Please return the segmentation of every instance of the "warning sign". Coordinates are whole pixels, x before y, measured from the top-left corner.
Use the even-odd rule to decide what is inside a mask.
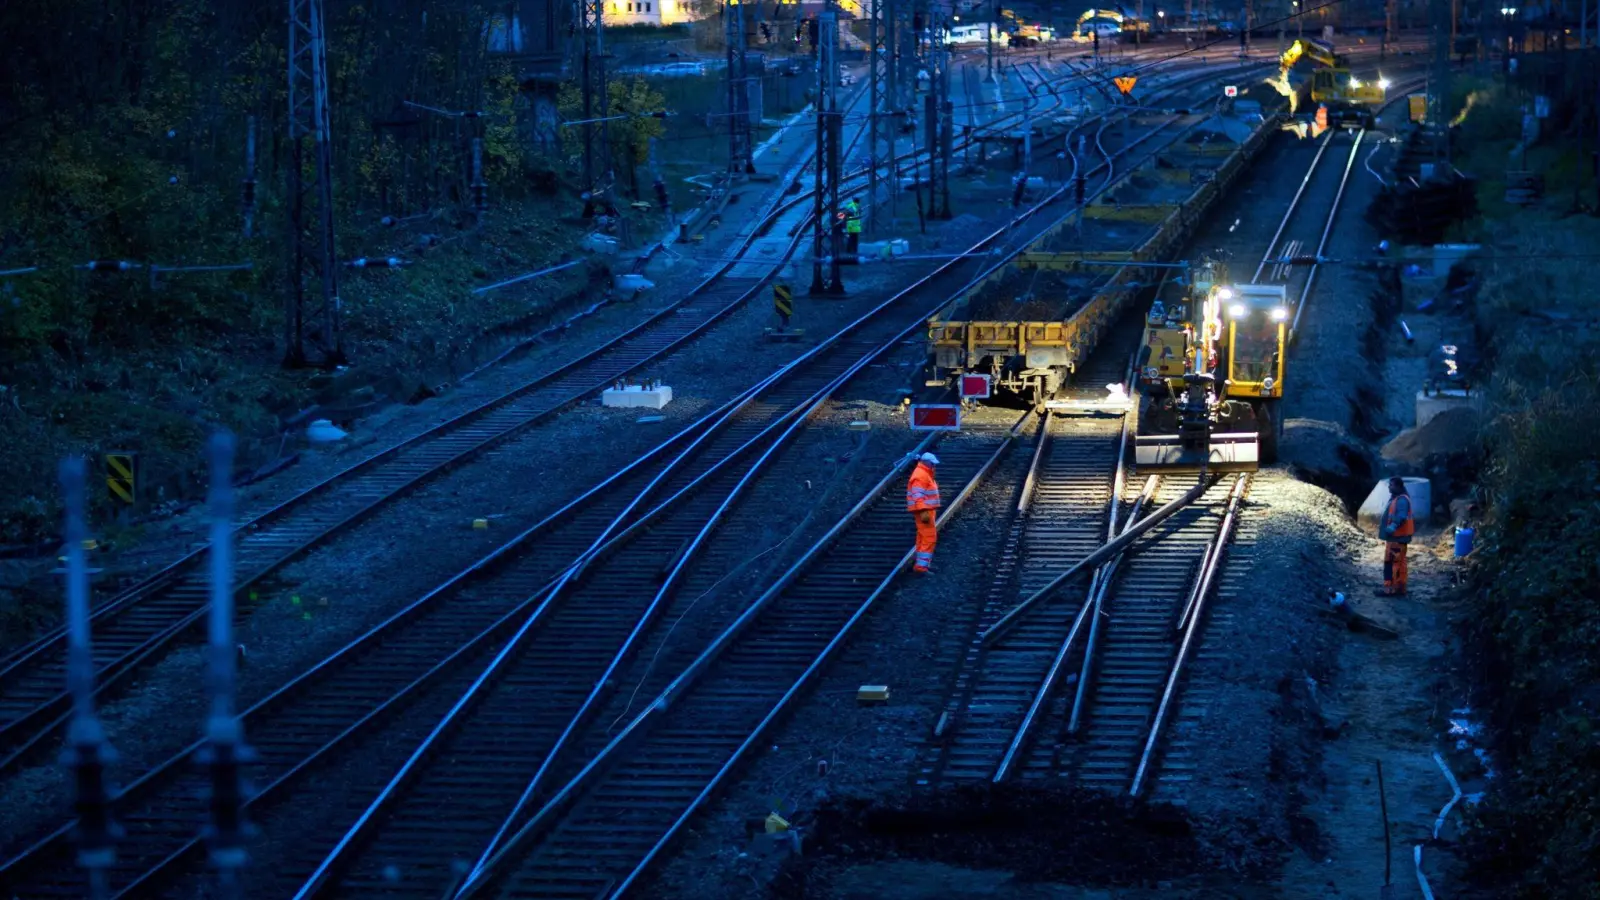
[[[960,377],[960,394],[963,399],[985,399],[991,397],[991,376],[984,374],[965,374]]]
[[[910,412],[912,431],[960,431],[961,411],[959,405],[947,404],[911,405]]]
[[[773,285],[773,294],[774,308],[779,317],[786,322],[793,314],[792,292],[790,286],[784,283],[778,283]]]
[[[112,498],[125,504],[133,504],[136,494],[136,455],[131,453],[108,453],[105,457],[105,471],[108,490]]]
[[[1129,96],[1137,81],[1137,76],[1130,75],[1113,77],[1114,83],[1123,96]]]
[[[1238,94],[1238,89],[1236,85],[1225,85],[1224,92],[1225,97],[1232,98],[1236,97]]]

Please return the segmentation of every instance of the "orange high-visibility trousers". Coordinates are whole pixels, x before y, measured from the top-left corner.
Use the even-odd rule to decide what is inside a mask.
[[[912,512],[916,527],[915,556],[914,571],[921,572],[928,572],[937,541],[937,532],[936,523],[937,511],[932,509],[919,509]]]
[[[1386,542],[1384,561],[1384,593],[1392,595],[1404,595],[1407,591],[1407,553],[1408,543]]]

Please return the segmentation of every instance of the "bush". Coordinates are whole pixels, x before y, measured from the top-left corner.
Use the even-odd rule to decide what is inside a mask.
[[[1498,223],[1482,236],[1519,254],[1490,264],[1480,305],[1480,325],[1500,349],[1490,400],[1496,413],[1482,435],[1489,462],[1481,478],[1487,516],[1469,587],[1471,613],[1464,626],[1488,708],[1497,774],[1468,834],[1466,851],[1479,879],[1504,893],[1530,897],[1600,898],[1600,603],[1600,443],[1592,438],[1600,407],[1600,340],[1566,324],[1569,317],[1594,315],[1583,285],[1592,275],[1590,257],[1600,246],[1591,224],[1580,220],[1556,221],[1527,214]]]

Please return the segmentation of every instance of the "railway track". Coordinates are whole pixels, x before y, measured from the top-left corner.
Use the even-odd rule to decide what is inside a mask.
[[[608,743],[600,733],[589,737],[593,753],[587,763],[570,762],[571,776],[534,814],[507,818],[500,831],[509,837],[490,845],[461,895],[482,893],[490,882],[507,881],[506,893],[515,896],[614,896],[631,888],[784,706],[887,584],[861,578],[859,564],[846,569],[853,592],[866,595],[862,606],[830,640],[828,631],[812,624],[805,633],[823,648],[791,683],[764,669],[744,669],[719,661],[739,658],[737,637],[719,636],[702,656]],[[809,655],[790,641],[758,636],[750,638],[751,653],[761,655],[763,666],[802,664]],[[733,632],[743,623],[764,621],[763,602],[788,588],[783,580],[730,627]],[[722,682],[686,693],[688,683],[720,673],[719,665],[727,669]],[[904,517],[897,495],[879,499],[885,515]],[[499,874],[521,853],[531,853],[514,875]],[[737,729],[721,722],[732,712],[744,716]],[[617,822],[623,804],[629,810],[626,823]],[[670,716],[674,724],[655,724],[654,719]]]
[[[502,631],[488,630],[466,643],[460,643],[460,632],[438,634],[432,654],[437,658],[456,644],[454,652],[398,693],[386,693],[377,680],[368,680],[364,697],[361,678],[341,680],[339,689],[327,691],[319,705],[292,691],[281,692],[250,711],[259,718],[270,711],[294,708],[305,713],[298,726],[292,717],[280,728],[270,728],[271,740],[263,743],[263,756],[271,758],[282,774],[268,785],[258,802],[281,798],[292,781],[321,760],[324,751],[350,738],[385,712],[424,723],[433,710],[425,701],[409,711],[392,709],[430,685],[441,688],[435,695],[447,695],[451,686],[459,686],[465,656],[490,652]],[[129,864],[119,875],[127,878],[124,895],[135,896],[154,886],[156,878],[191,860],[197,845],[191,836],[185,843],[182,823],[197,821],[202,796],[195,781],[176,791],[156,791],[157,784],[172,779],[186,753],[130,788],[125,803],[156,796],[139,827],[140,851],[126,856]],[[61,874],[66,846],[64,829],[8,865],[8,878],[24,871]],[[389,640],[360,640],[325,666],[331,669],[391,644]],[[368,670],[393,679],[395,671],[417,671],[398,653],[385,660],[380,657]],[[321,750],[304,756],[307,734],[319,728],[338,735]],[[165,840],[145,840],[161,830],[150,823],[165,826]],[[302,690],[316,683],[315,677],[296,682]],[[55,886],[71,890],[69,876]],[[370,638],[375,638],[386,626],[380,626]],[[477,597],[469,590],[469,599],[492,599]],[[524,590],[537,581],[524,581]],[[261,730],[247,722],[253,733]]]
[[[446,422],[369,457],[289,499],[247,517],[236,533],[237,593],[242,596],[295,557],[346,532],[376,510],[645,365],[674,351],[744,304],[803,242],[810,215],[807,191],[764,210],[731,259],[680,300],[598,348]],[[91,612],[97,695],[103,698],[136,668],[153,661],[193,630],[208,608],[207,554],[203,546],[98,606]],[[58,628],[0,660],[0,774],[15,770],[62,731],[67,718],[64,632]],[[756,269],[740,257],[769,231],[781,232],[782,252]],[[809,163],[801,163],[788,176],[796,184]],[[850,185],[864,178],[864,169],[850,174]],[[866,129],[857,127],[850,146],[860,141]],[[910,153],[899,158],[900,168],[918,155]]]
[[[265,789],[255,803],[263,806],[282,798],[294,781],[382,717],[409,715],[400,708],[429,691],[448,693],[457,687],[464,664],[493,650],[514,621],[513,613],[496,617],[512,597],[534,593],[515,613],[540,600],[539,585],[551,576],[551,568],[523,567],[509,546],[256,706],[245,715],[251,733],[267,735],[262,748]],[[203,784],[188,775],[183,764],[195,747],[133,783],[119,803],[138,836],[137,847],[127,849],[113,880],[131,897],[193,856],[197,844],[183,823],[195,822],[203,805]],[[5,866],[5,875],[21,884],[30,872],[53,888],[69,889],[74,877],[65,867],[69,846],[65,826]],[[570,511],[558,517],[572,534],[581,531]],[[590,528],[605,518],[598,508],[587,512]],[[483,622],[495,623],[472,638],[467,635]],[[499,580],[483,583],[494,572]],[[540,535],[550,541],[547,528]]]
[[[1088,586],[1074,585],[1028,617],[1000,642],[988,646],[982,638],[1017,602],[1050,584],[1060,573],[1100,546],[1107,538],[1110,511],[1121,502],[1126,414],[1080,416],[1048,413],[1017,509],[1013,510],[988,593],[972,624],[971,639],[960,656],[951,656],[945,667],[952,675],[945,708],[919,755],[913,783],[922,786],[996,779],[1002,767],[1017,766],[1028,726],[1039,718],[1061,719],[1060,700],[1052,693],[1070,669],[1059,651],[1065,636],[1082,630],[1082,611],[1092,592]],[[1057,399],[1077,402],[1100,400],[1106,383],[1129,383],[1129,353],[1143,333],[1125,321],[1112,332]]]
[[[1212,486],[1200,500],[1162,525],[1168,533],[1144,551],[1130,556],[1106,584],[1094,610],[1094,620],[1103,624],[1103,647],[1098,647],[1091,629],[1075,701],[1064,719],[1068,745],[1037,746],[1029,759],[1029,773],[1068,775],[1083,784],[1181,804],[1196,766],[1191,734],[1210,699],[1210,687],[1186,673],[1186,666],[1218,645],[1204,641],[1206,632],[1232,628],[1228,611],[1207,612],[1208,597],[1228,597],[1249,565],[1255,528],[1244,511],[1251,477],[1240,475]],[[1355,132],[1342,168],[1321,165],[1340,131],[1329,132],[1308,167],[1251,279],[1300,283],[1290,334],[1291,342],[1308,301],[1317,266],[1309,266],[1300,280],[1295,268],[1277,261],[1291,256],[1323,256],[1366,132]],[[1147,488],[1157,502],[1170,499],[1180,486],[1151,482]]]
[[[514,832],[464,895],[484,895],[491,882],[504,884],[505,897],[590,898],[619,895],[634,886],[772,721],[817,672],[857,622],[908,565],[910,546],[902,554],[884,553],[885,546],[906,542],[905,511],[899,478],[889,478],[863,499],[858,517],[840,526],[811,552],[818,557],[802,571],[794,570],[758,600],[663,692],[670,702],[656,701],[630,723],[535,814]],[[1009,435],[964,434],[939,443],[942,479],[957,492],[940,517],[945,524],[1010,445]],[[504,860],[528,852],[512,873]]]
[[[1208,688],[1188,682],[1185,665],[1208,652],[1202,638],[1206,599],[1248,566],[1250,526],[1240,527],[1248,477],[1214,483],[1198,500],[1166,521],[1133,552],[1104,563],[1091,584],[1074,587],[1033,612],[990,647],[982,638],[999,614],[1104,540],[1142,508],[1170,502],[1191,487],[1190,479],[1148,478],[1132,509],[1123,509],[1125,498],[1112,499],[1109,531],[1104,506],[1112,465],[1082,475],[1052,468],[1053,453],[1042,448],[1031,497],[1014,515],[990,594],[935,735],[923,753],[916,780],[923,785],[968,779],[1062,778],[1087,787],[1152,796],[1180,804],[1195,764],[1189,734],[1207,706]],[[1315,267],[1302,278],[1280,258],[1323,254],[1365,132],[1356,133],[1342,167],[1319,166],[1341,131],[1324,137],[1252,278],[1300,283],[1294,322],[1306,306]],[[1074,512],[1076,525],[1039,526],[1035,519],[1055,524]],[[1222,567],[1229,556],[1242,558],[1230,574]],[[1213,613],[1219,627],[1228,628],[1228,612]],[[1051,508],[1052,497],[1071,498],[1063,509]],[[1241,532],[1248,539],[1230,549],[1230,539]],[[1071,691],[1059,690],[1063,682],[1075,682]],[[1112,437],[1103,425],[1101,444]],[[1063,556],[1054,545],[1071,547]],[[1044,722],[1056,730],[1046,737]]]
[[[1163,777],[1181,778],[1190,748],[1184,740],[1163,743],[1165,728],[1201,617],[1188,619],[1182,632],[1174,627],[1207,571],[1203,563],[1216,551],[1218,510],[1237,482],[1218,483],[1134,545],[1134,552],[1104,564],[1096,574],[1033,609],[991,644],[983,636],[1020,598],[1038,590],[1105,541],[1109,531],[1193,489],[1193,477],[1148,480],[1142,489],[1114,499],[1121,422],[1064,422],[1053,425],[1049,447],[1041,452],[1031,501],[1011,525],[1023,538],[996,576],[945,711],[922,754],[915,782],[922,786],[978,781],[1065,779],[1082,786],[1124,793],[1142,766],[1152,774],[1159,752]],[[1185,723],[1204,712],[1201,697],[1185,696]]]
[[[377,799],[302,888],[298,896],[340,896],[374,890],[387,883],[385,873],[401,867],[435,889],[450,874],[452,865],[495,836],[479,828],[457,827],[447,839],[438,835],[433,823],[440,808],[470,806],[479,814],[510,804],[521,786],[524,802],[546,790],[570,737],[584,729],[604,691],[594,688],[569,723],[555,713],[569,711],[591,684],[606,684],[629,665],[628,652],[642,632],[650,629],[656,603],[673,603],[659,594],[628,632],[633,616],[616,607],[607,623],[614,633],[598,640],[592,612],[583,611],[584,641],[607,647],[622,645],[606,671],[568,688],[572,705],[552,703],[574,662],[570,659],[540,671],[541,660],[534,654],[511,664],[500,685],[490,689],[482,702],[494,711],[475,713],[428,755],[452,763],[419,764],[413,772],[402,772]],[[650,592],[626,585],[627,574],[607,581],[602,574],[591,586],[607,602],[635,595],[641,605]],[[857,369],[919,327],[925,313],[919,312],[886,338],[879,349],[859,358]],[[509,685],[520,685],[522,695],[544,698],[538,718],[519,708]],[[509,741],[529,754],[518,766],[506,766],[506,753],[489,753],[489,748],[505,744]],[[657,551],[668,552],[685,540],[700,547],[700,536],[661,543]],[[523,801],[506,814],[506,831],[519,819]],[[520,772],[537,772],[527,785],[517,784]],[[877,318],[884,323],[900,321],[880,311]],[[656,670],[657,678],[674,670],[664,665]],[[692,603],[697,594],[685,591],[680,598]],[[614,720],[617,716],[601,714],[599,721]],[[510,699],[496,699],[495,692],[508,694]],[[593,660],[597,672],[603,657]]]

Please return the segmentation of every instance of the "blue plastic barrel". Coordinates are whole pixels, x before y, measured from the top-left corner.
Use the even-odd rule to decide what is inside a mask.
[[[1467,556],[1472,552],[1474,544],[1475,529],[1469,526],[1456,526],[1454,534],[1454,555],[1458,558]]]

